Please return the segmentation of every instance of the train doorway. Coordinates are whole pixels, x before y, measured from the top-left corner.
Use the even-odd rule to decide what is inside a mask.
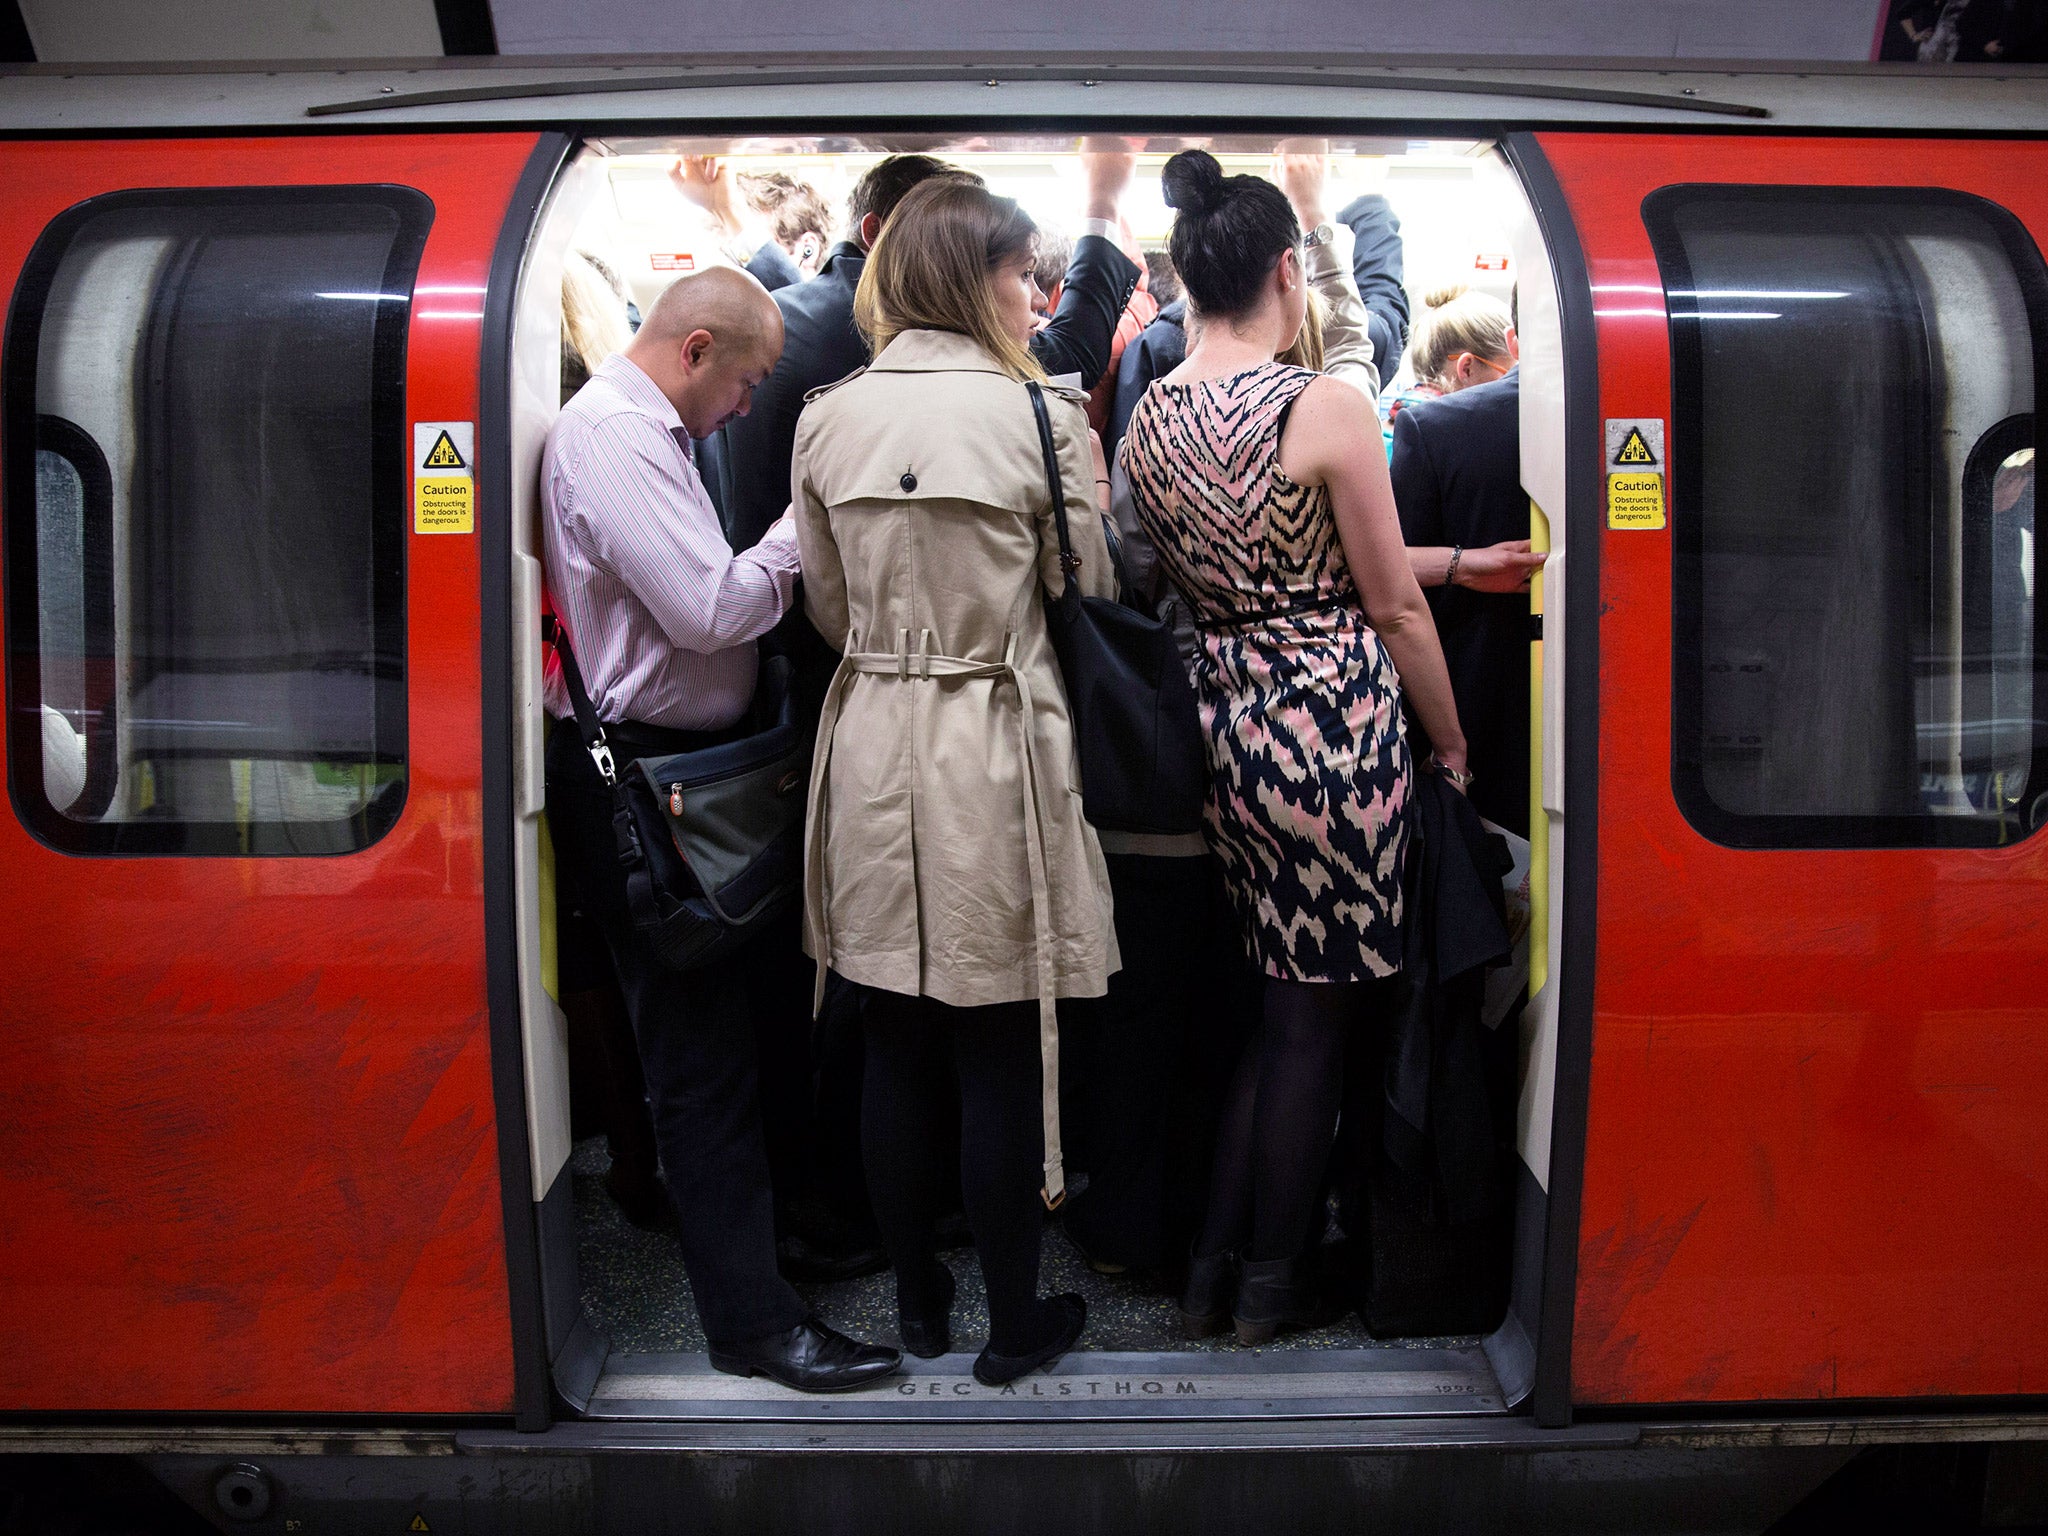
[[[689,185],[715,173],[749,189],[797,184],[834,207],[865,168],[889,152],[927,152],[966,167],[1023,204],[1055,240],[1081,226],[1085,170],[1075,136],[863,136],[750,139],[652,135],[584,143],[562,168],[525,251],[511,348],[512,556],[519,959],[530,1141],[545,1287],[560,1315],[550,1332],[557,1387],[571,1405],[597,1418],[986,1418],[1504,1413],[1532,1387],[1545,1247],[1557,1006],[1553,952],[1564,799],[1554,747],[1563,710],[1562,646],[1531,644],[1525,686],[1533,704],[1529,838],[1517,840],[1518,966],[1492,1036],[1500,1165],[1488,1219],[1456,1230],[1379,1198],[1362,1179],[1331,1208],[1326,1256],[1349,1276],[1351,1304],[1324,1326],[1255,1350],[1181,1337],[1170,1266],[1122,1264],[1073,1218],[1047,1224],[1043,1285],[1086,1295],[1092,1320],[1080,1347],[1053,1373],[1006,1390],[980,1387],[967,1372],[972,1351],[908,1365],[884,1390],[826,1404],[711,1371],[665,1213],[623,1200],[588,1077],[603,1058],[587,1049],[591,1000],[563,982],[575,959],[557,908],[539,768],[546,716],[538,619],[543,603],[537,471],[547,427],[589,358],[590,303],[608,311],[594,333],[618,340],[676,274],[746,257]],[[1325,202],[1331,214],[1377,199],[1397,236],[1389,292],[1411,329],[1458,291],[1515,311],[1524,379],[1522,464],[1533,538],[1562,567],[1563,441],[1563,352],[1551,260],[1518,174],[1488,141],[1339,137],[1331,138]],[[767,1098],[795,1095],[811,1117],[776,1161],[815,1198],[859,1197],[858,1146],[833,1119],[832,1044],[813,1030],[805,1009],[774,1024],[779,1040],[762,1054]],[[1199,141],[1233,170],[1267,174],[1280,143],[1268,136],[1144,141],[1121,211],[1123,245],[1148,268],[1127,341],[1174,299],[1171,267],[1160,261],[1172,215],[1158,193],[1159,168],[1174,150]],[[824,1320],[857,1335],[893,1341],[894,1286],[887,1270],[799,1287]],[[1375,360],[1382,396],[1413,401],[1430,393],[1400,335]],[[979,1283],[970,1246],[954,1251],[956,1339],[976,1338]],[[1376,1266],[1406,1286],[1412,1305],[1360,1310]],[[800,229],[783,253],[797,263],[823,257]],[[1200,1130],[1174,1142],[1175,1155],[1202,1157]],[[1096,1020],[1063,1020],[1071,1051]],[[1207,1168],[1182,1181],[1199,1198]]]

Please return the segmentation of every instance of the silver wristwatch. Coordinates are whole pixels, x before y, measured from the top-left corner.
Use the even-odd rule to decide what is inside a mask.
[[[1312,249],[1331,244],[1336,238],[1335,226],[1326,220],[1307,232],[1303,238],[1304,248]]]

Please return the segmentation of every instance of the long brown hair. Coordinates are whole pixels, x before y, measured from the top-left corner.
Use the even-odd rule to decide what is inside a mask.
[[[1037,227],[1013,199],[996,196],[977,183],[937,177],[914,188],[889,216],[865,264],[855,295],[855,320],[876,356],[900,333],[917,328],[964,334],[991,354],[1007,374],[1022,381],[1046,377],[1027,347],[1006,331],[995,301],[992,273],[1002,263],[1035,250]]]

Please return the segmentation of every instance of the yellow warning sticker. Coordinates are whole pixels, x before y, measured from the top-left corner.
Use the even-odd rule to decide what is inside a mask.
[[[443,476],[421,476],[415,478],[414,527],[417,534],[474,533],[474,481],[467,475]]]
[[[422,469],[466,469],[468,465],[453,441],[448,431],[444,429],[436,437],[422,462]]]
[[[430,1528],[422,1515],[416,1514],[407,1529],[414,1533],[430,1533]]]
[[[1614,458],[1616,465],[1641,466],[1653,466],[1658,462],[1639,427],[1632,427]]]
[[[1613,473],[1608,476],[1608,525],[1610,529],[1653,530],[1666,528],[1666,519],[1662,475],[1655,473]]]

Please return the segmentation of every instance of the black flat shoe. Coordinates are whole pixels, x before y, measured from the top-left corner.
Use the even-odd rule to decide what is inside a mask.
[[[899,1333],[904,1350],[922,1359],[938,1358],[950,1350],[950,1309],[956,1293],[956,1285],[950,1270],[941,1264],[938,1269],[943,1278],[944,1302],[930,1314],[914,1318],[899,1308]]]
[[[762,1375],[799,1391],[817,1393],[850,1391],[898,1371],[901,1365],[901,1353],[894,1348],[855,1341],[813,1317],[783,1333],[774,1334],[727,1349],[710,1349],[709,1363],[720,1372],[747,1377]]]
[[[1075,1344],[1085,1327],[1087,1312],[1086,1300],[1078,1294],[1067,1293],[1051,1297],[1046,1305],[1063,1313],[1052,1336],[1044,1345],[1028,1353],[1014,1356],[997,1354],[985,1346],[973,1364],[973,1375],[983,1386],[1000,1386],[1055,1361]]]
[[[1192,1257],[1178,1307],[1179,1318],[1183,1335],[1190,1340],[1206,1338],[1223,1332],[1231,1326],[1233,1305],[1238,1283],[1236,1254],[1227,1250],[1214,1255]]]

